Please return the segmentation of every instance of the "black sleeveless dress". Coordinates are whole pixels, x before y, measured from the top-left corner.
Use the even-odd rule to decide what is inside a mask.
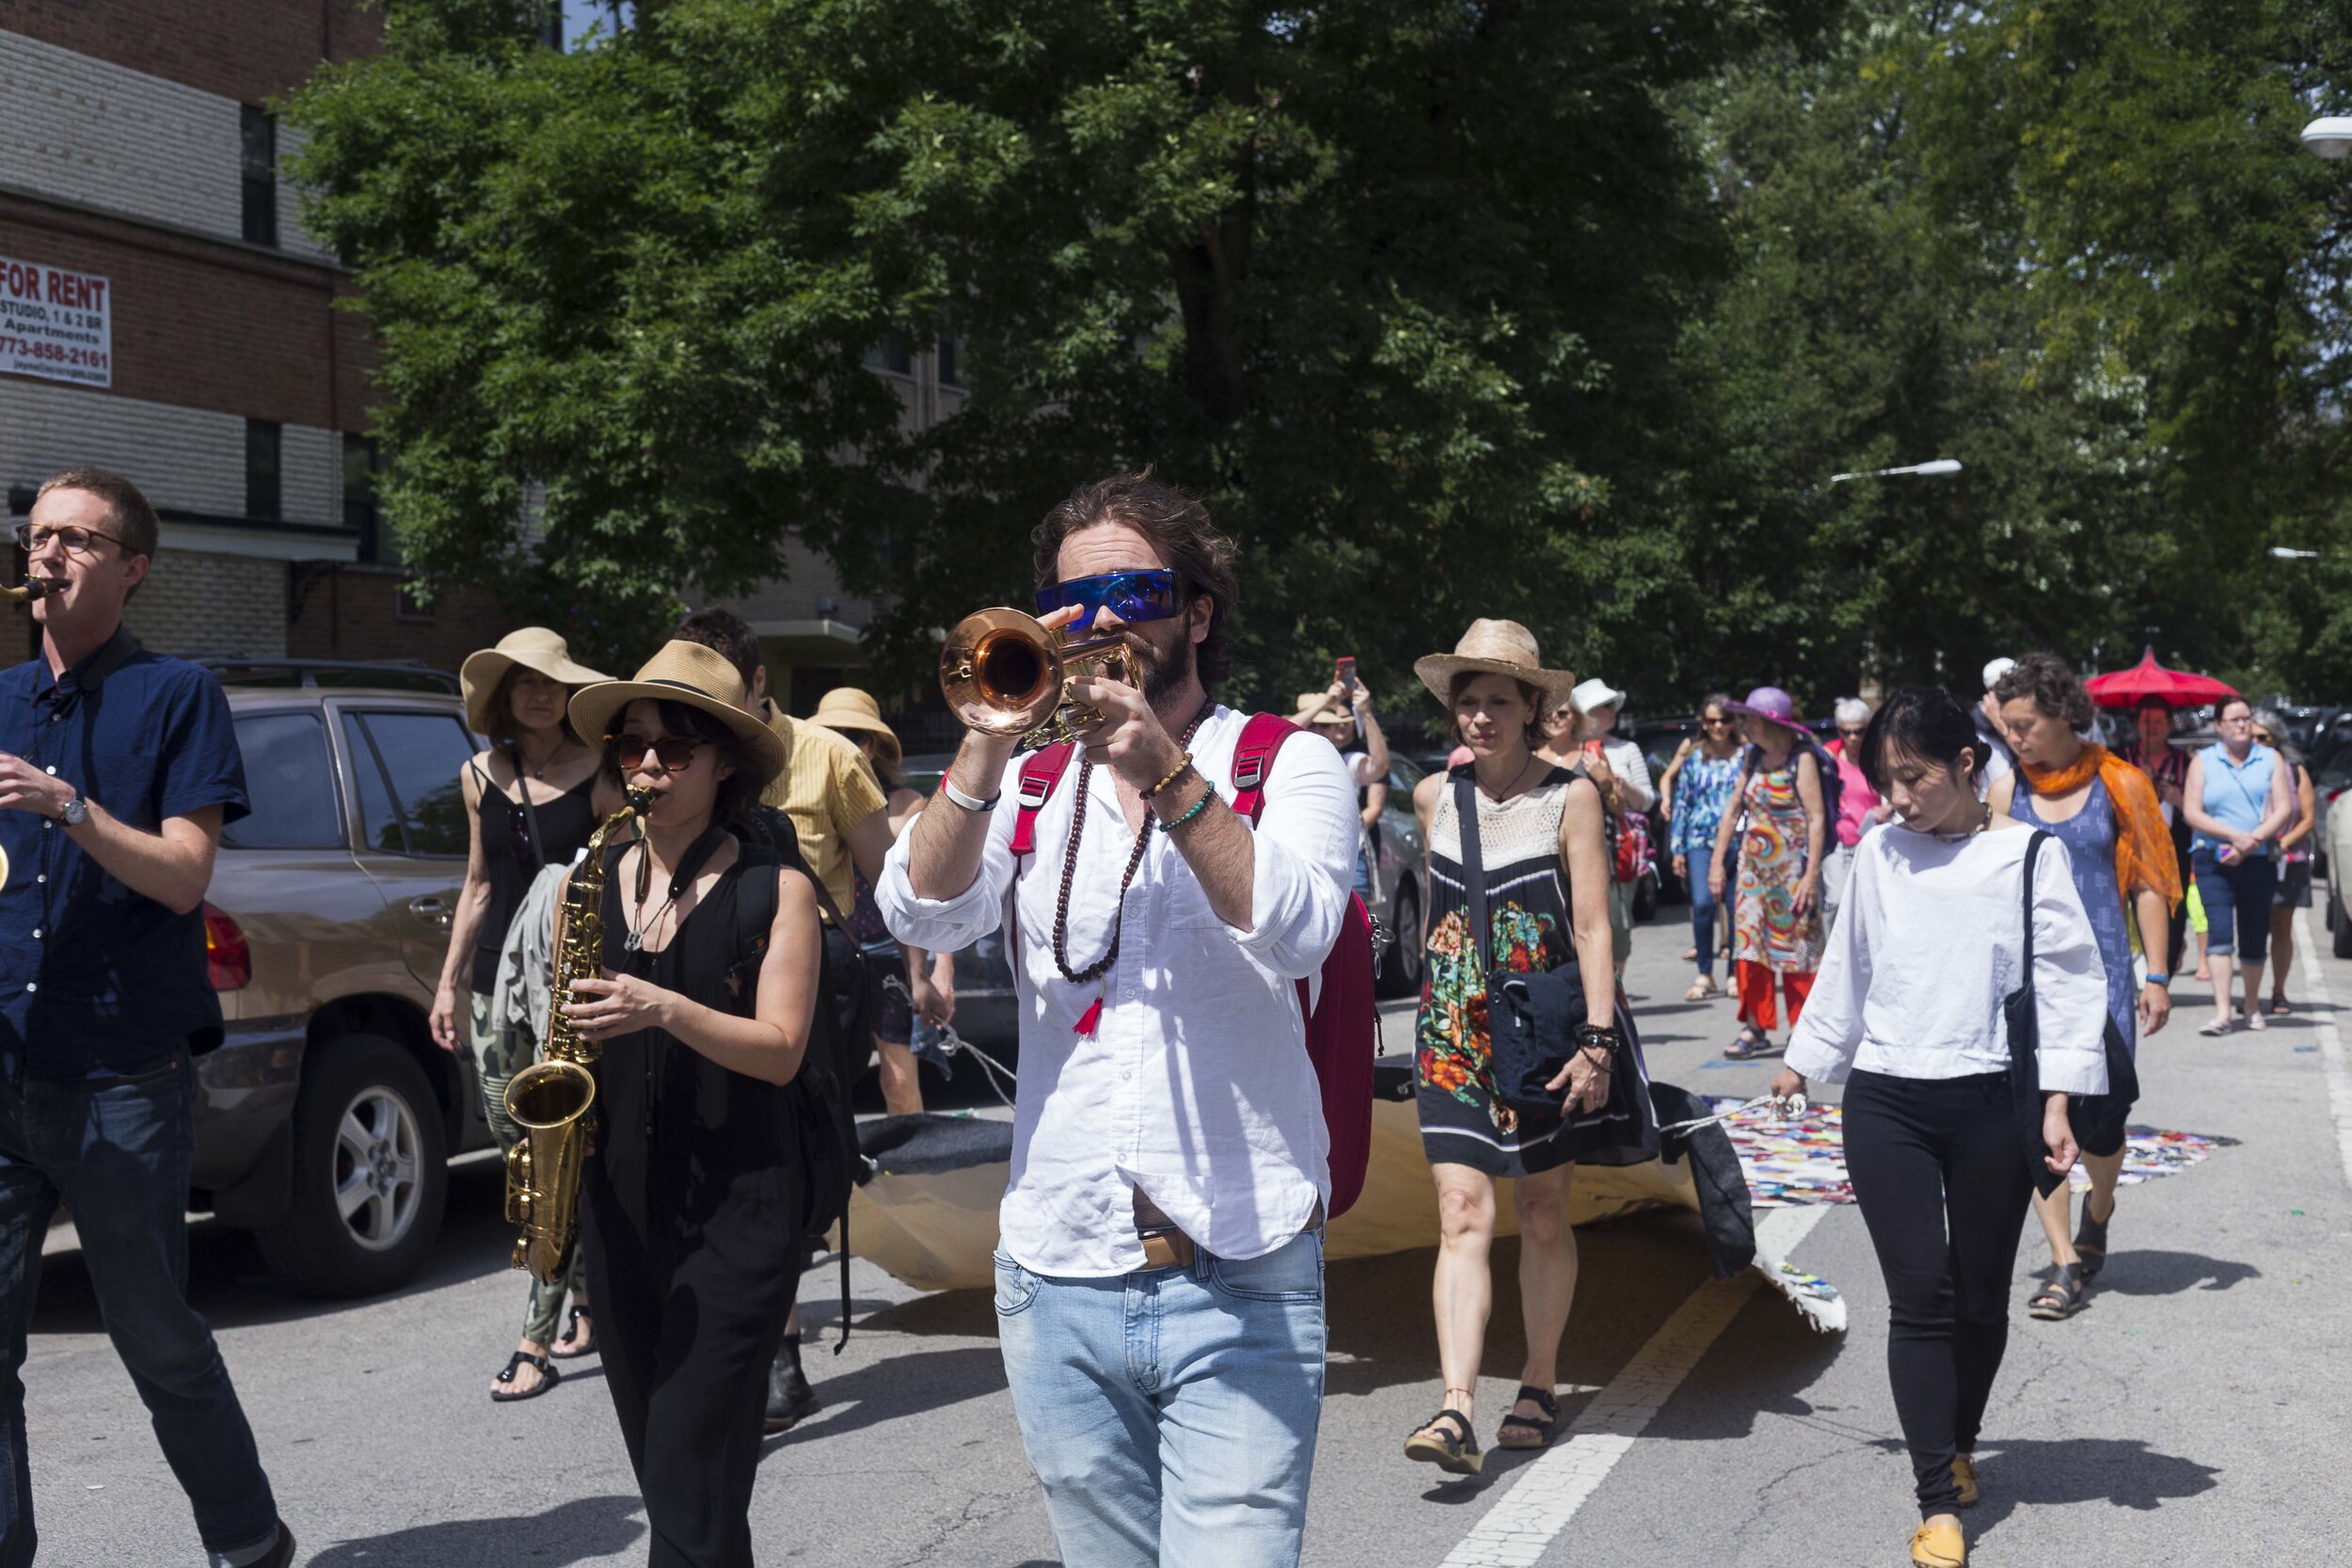
[[[593,802],[594,774],[554,800],[534,803],[528,814],[520,801],[498,787],[477,763],[469,763],[477,776],[479,818],[485,874],[491,894],[488,909],[477,936],[471,964],[471,990],[485,994],[494,989],[498,962],[515,914],[541,863],[566,864],[584,847],[596,824]],[[531,839],[531,817],[535,815],[541,841],[535,847]]]
[[[605,1372],[651,1526],[647,1561],[659,1568],[746,1568],[753,1562],[748,1511],[760,1448],[767,1379],[797,1287],[802,1192],[787,1089],[727,1069],[659,1029],[607,1039],[596,1069],[599,1132],[583,1178],[582,1229]],[[773,911],[772,897],[745,898],[748,880],[778,875],[772,854],[748,846],[659,951],[628,952],[621,846],[607,851],[603,964],[725,1012],[752,1015],[766,928],[746,906]]]

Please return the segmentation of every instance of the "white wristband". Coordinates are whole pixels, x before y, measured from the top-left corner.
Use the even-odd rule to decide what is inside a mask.
[[[983,800],[971,795],[957,786],[951,778],[942,777],[942,791],[950,801],[963,810],[977,814],[992,811],[997,802],[995,799]]]

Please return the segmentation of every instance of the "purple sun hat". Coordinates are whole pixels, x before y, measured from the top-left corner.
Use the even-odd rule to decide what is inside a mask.
[[[1778,687],[1763,686],[1752,689],[1744,702],[1734,702],[1724,705],[1732,711],[1763,719],[1801,734],[1806,733],[1797,715],[1796,705],[1788,692]]]

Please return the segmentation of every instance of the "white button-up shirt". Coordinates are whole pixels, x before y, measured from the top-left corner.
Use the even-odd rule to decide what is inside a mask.
[[[1022,758],[1009,766],[976,881],[964,894],[940,902],[916,897],[908,872],[912,833],[895,844],[874,896],[894,937],[931,951],[960,950],[1010,919],[1021,1017],[1021,1052],[1009,1185],[1000,1209],[1000,1244],[1021,1266],[1048,1276],[1110,1277],[1144,1268],[1132,1196],[1138,1187],[1200,1246],[1235,1260],[1265,1255],[1296,1235],[1328,1194],[1327,1140],[1295,982],[1317,975],[1341,929],[1359,832],[1355,787],[1344,762],[1326,739],[1293,735],[1275,755],[1255,842],[1251,931],[1225,925],[1168,834],[1156,831],[1127,896],[1119,962],[1099,980],[1081,987],[1061,978],[1051,938],[1083,758],[1075,758],[1036,819],[1036,851],[1017,864],[1011,852]],[[1121,877],[1135,847],[1107,766],[1090,779],[1086,828],[1071,894],[1066,954],[1074,972],[1089,968],[1107,948]],[[1232,757],[1247,718],[1218,706],[1189,744],[1198,771],[1231,803]],[[1092,1037],[1076,1029],[1099,995],[1104,1007]]]
[[[1812,1081],[1842,1084],[1852,1069],[1909,1079],[1943,1079],[2008,1070],[2009,1057],[2003,1003],[2024,982],[2024,856],[2032,832],[2012,829],[1989,830],[1954,842],[1891,823],[1868,829],[1856,847],[1854,865],[1819,974],[1788,1046],[1784,1064]],[[2099,1095],[2108,1088],[2103,1039],[2107,1022],[2106,975],[2092,927],[2074,883],[2065,844],[2051,836],[2039,852],[2033,905],[2040,1085],[2043,1090]]]

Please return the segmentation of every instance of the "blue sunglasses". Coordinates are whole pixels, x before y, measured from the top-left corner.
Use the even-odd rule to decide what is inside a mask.
[[[1077,633],[1090,629],[1098,613],[1108,608],[1122,623],[1134,624],[1173,617],[1177,610],[1177,587],[1175,572],[1165,568],[1117,572],[1052,584],[1038,591],[1036,600],[1041,615],[1075,605],[1084,612],[1067,630]]]

